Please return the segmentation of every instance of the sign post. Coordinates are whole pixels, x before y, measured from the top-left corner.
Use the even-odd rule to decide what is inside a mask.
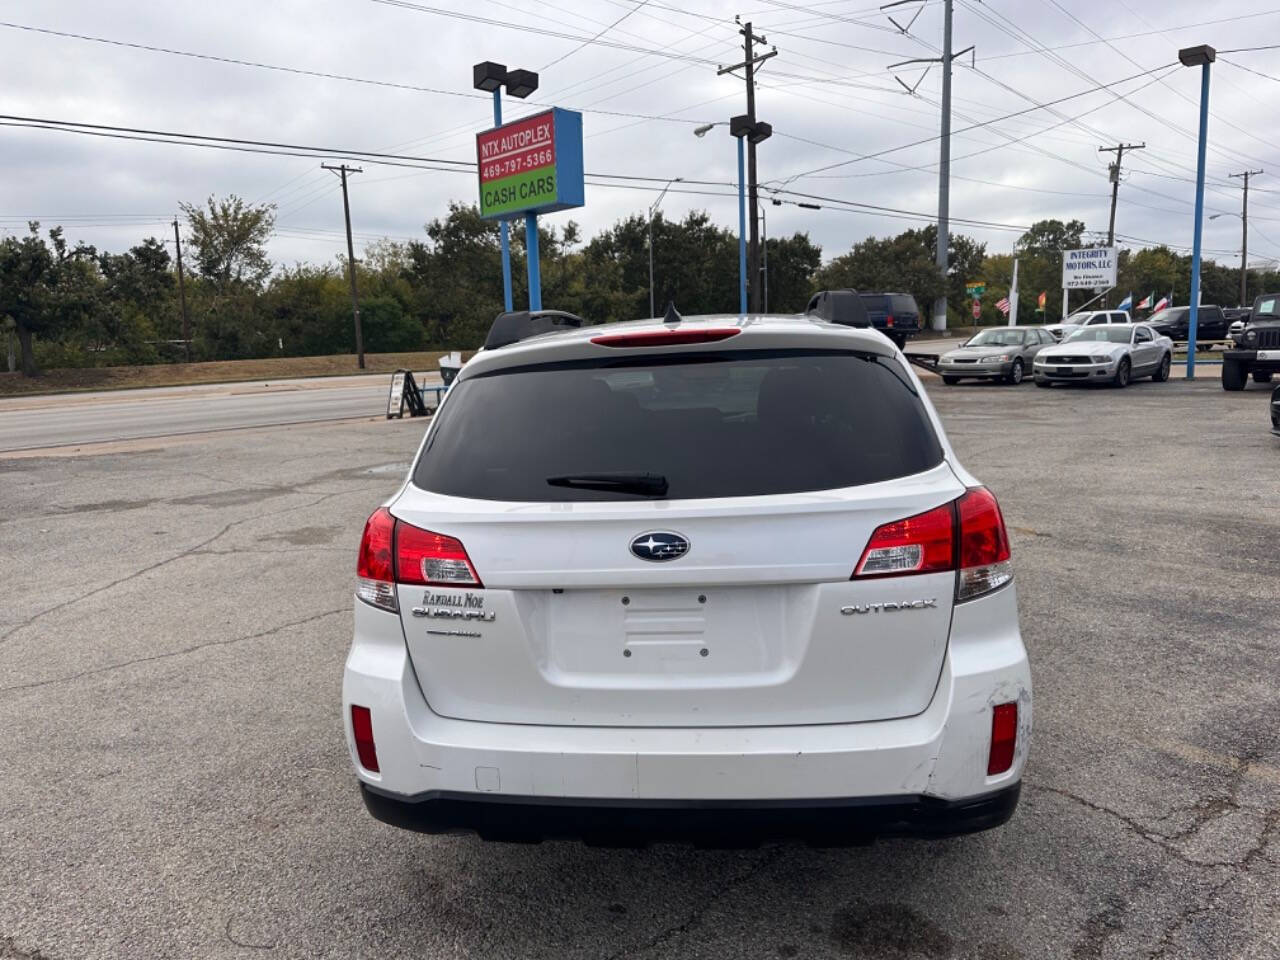
[[[555,108],[548,111],[479,133],[476,138],[480,196],[480,213],[483,218],[508,221],[523,217],[525,221],[529,282],[529,310],[541,310],[537,215],[581,206],[585,203],[581,113]]]

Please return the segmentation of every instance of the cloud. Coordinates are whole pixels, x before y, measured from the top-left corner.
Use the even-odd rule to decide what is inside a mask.
[[[0,77],[6,113],[463,160],[473,159],[475,132],[492,122],[487,101],[303,76],[0,27]],[[933,214],[937,201],[939,68],[932,66],[912,98],[885,67],[896,60],[932,56],[941,34],[941,4],[928,2],[908,37],[896,35],[879,14],[845,3],[815,2],[810,13],[767,2],[753,23],[780,51],[761,70],[756,109],[777,133],[758,150],[762,183],[921,140],[928,142],[790,182],[788,190]],[[17,0],[5,5],[8,22],[136,43],[471,94],[470,66],[483,58],[538,70],[577,47],[579,42],[359,0],[226,0],[217,4]],[[1147,148],[1126,158],[1116,226],[1121,236],[1190,244],[1199,72],[1180,68],[1126,100],[1097,93],[955,135],[951,203],[954,217],[1020,225],[1047,217],[1080,218],[1094,231],[1105,231],[1110,198],[1103,145],[1146,141]],[[114,250],[166,232],[179,203],[229,193],[278,203],[280,232],[271,245],[276,261],[327,260],[343,249],[341,200],[336,181],[311,160],[112,140],[1,127],[0,225],[21,231],[20,217],[40,215],[49,226],[63,216],[70,236]],[[1280,18],[1174,0],[1150,15],[1162,27],[1232,17],[1220,23],[1155,34],[1139,5],[1070,9],[1101,36],[1133,36],[1104,45],[1048,0],[1008,0],[955,10],[956,46],[977,45],[978,72],[957,63],[954,82],[956,130],[1050,100],[1176,60],[1177,47],[1206,41],[1226,50],[1274,33]],[[593,110],[719,122],[745,109],[742,81],[714,70],[740,56],[731,6],[718,0],[643,5],[603,37],[610,42],[712,61],[699,63],[591,44],[544,70],[536,101]],[[1239,255],[1239,187],[1227,173],[1276,165],[1268,119],[1280,109],[1280,84],[1221,61],[1214,67],[1208,207],[1225,215],[1206,223],[1206,247],[1225,262]],[[586,112],[586,168],[592,172],[735,182],[736,147],[723,127],[696,139],[690,124]],[[367,163],[351,183],[352,225],[359,236],[414,237],[453,200],[474,200],[474,174],[412,171]],[[433,0],[442,8],[540,30],[592,37],[636,5],[628,0]],[[833,257],[866,236],[892,234],[916,223],[818,201],[826,210],[768,206],[769,233],[805,231]],[[653,190],[588,187],[586,208],[549,217],[553,225],[577,219],[588,235],[653,202]],[[1251,251],[1280,258],[1280,189],[1261,177],[1251,195]],[[674,185],[662,203],[667,217],[702,208],[730,228],[738,221],[732,188]],[[958,224],[997,252],[1009,250],[1017,233]],[[1047,44],[1080,75],[1033,48]],[[1266,70],[1259,58],[1240,53],[1229,58]],[[508,118],[532,109],[509,99]]]

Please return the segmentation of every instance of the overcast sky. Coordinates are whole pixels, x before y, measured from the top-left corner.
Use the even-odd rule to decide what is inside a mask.
[[[774,137],[759,148],[760,179],[790,203],[767,206],[769,234],[806,230],[829,259],[867,236],[893,234],[922,222],[839,205],[837,199],[936,216],[940,70],[935,64],[910,96],[894,77],[915,85],[924,66],[888,69],[895,61],[932,56],[941,45],[943,10],[940,0],[895,9],[901,23],[920,13],[905,36],[866,0],[803,2],[695,0],[421,0],[436,13],[368,0],[230,0],[147,4],[122,0],[9,0],[0,14],[0,101],[4,114],[317,146],[452,160],[475,160],[474,132],[492,124],[491,104],[471,90],[471,64],[486,59],[540,71],[541,87],[527,105],[508,98],[506,120],[552,104],[583,111],[587,173],[698,180],[716,185],[674,185],[662,204],[668,217],[705,208],[719,224],[736,229],[736,148],[724,126],[696,139],[693,128],[745,111],[743,82],[715,70],[741,56],[733,15],[740,13],[779,50],[760,73],[756,112],[774,125]],[[976,44],[976,69],[966,55],[955,69],[951,215],[1018,227],[1046,217],[1079,218],[1105,235],[1110,193],[1103,145],[1146,142],[1146,149],[1126,156],[1116,231],[1129,242],[1191,243],[1200,70],[1173,66],[1179,47],[1206,42],[1224,51],[1280,41],[1280,12],[1271,1],[1129,0],[1087,4],[1066,0],[955,0],[955,48]],[[0,126],[0,225],[19,232],[28,217],[65,225],[70,236],[118,251],[150,235],[169,236],[178,203],[231,193],[279,205],[275,261],[326,260],[343,250],[341,197],[336,178],[315,159],[222,151]],[[1240,249],[1240,182],[1227,174],[1264,168],[1250,191],[1250,261],[1280,257],[1280,50],[1226,54],[1213,68],[1208,173],[1206,248],[1218,259],[1235,263]],[[475,174],[379,165],[365,160],[350,189],[357,246],[377,236],[413,238],[452,201],[476,201]],[[651,204],[662,183],[615,180],[587,185],[587,207],[546,218],[554,225],[577,219],[587,235]],[[25,27],[441,91],[430,92],[284,72],[35,32]],[[997,253],[1010,251],[1017,230],[957,224]],[[1137,75],[1144,75],[1043,110],[1041,104]],[[822,210],[799,209],[796,200],[821,203]],[[1020,115],[958,132],[1020,110]]]

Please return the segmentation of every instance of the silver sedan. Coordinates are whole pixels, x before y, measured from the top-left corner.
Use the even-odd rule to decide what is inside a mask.
[[[982,331],[956,349],[947,352],[940,357],[937,369],[945,384],[952,385],[965,378],[996,379],[1013,384],[1021,383],[1025,374],[1030,371],[1035,356],[1044,348],[1056,342],[1049,333],[1039,327],[1007,326]]]
[[[1135,378],[1149,376],[1156,382],[1168,381],[1171,366],[1173,341],[1144,324],[1108,324],[1082,328],[1071,334],[1060,344],[1043,350],[1036,358],[1033,369],[1036,386],[1046,387],[1055,382],[1096,382],[1125,387]]]

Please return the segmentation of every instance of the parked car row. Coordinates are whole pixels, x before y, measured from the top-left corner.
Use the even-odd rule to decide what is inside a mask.
[[[1056,342],[1045,327],[1013,326],[983,330],[961,346],[940,356],[937,369],[946,385],[955,385],[963,379],[998,379],[1011,384],[1021,383],[1029,370],[1038,386],[1047,387],[1056,382],[1093,382],[1125,387],[1134,379],[1149,376],[1158,383],[1168,379],[1172,363],[1173,341],[1146,324],[1112,322],[1109,318],[1069,330],[1061,342]]]

